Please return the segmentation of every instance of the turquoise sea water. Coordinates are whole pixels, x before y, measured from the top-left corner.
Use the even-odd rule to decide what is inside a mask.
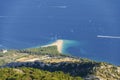
[[[70,54],[68,50],[67,49],[71,48],[69,47],[74,47],[79,45],[79,42],[72,40],[63,40],[63,47],[62,51],[63,53],[67,53]]]

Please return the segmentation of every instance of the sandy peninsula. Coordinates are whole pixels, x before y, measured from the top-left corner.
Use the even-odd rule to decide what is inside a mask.
[[[61,53],[62,53],[62,50],[64,41],[62,40],[58,40],[50,44],[42,46],[40,47],[44,47],[53,46],[57,46],[58,51]]]

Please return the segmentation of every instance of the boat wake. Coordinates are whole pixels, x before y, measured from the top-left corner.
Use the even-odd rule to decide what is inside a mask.
[[[120,39],[120,36],[107,36],[101,35],[97,35],[98,38],[107,38],[116,39]]]

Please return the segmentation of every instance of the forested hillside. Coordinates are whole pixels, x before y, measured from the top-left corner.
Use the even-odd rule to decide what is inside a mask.
[[[57,72],[51,72],[45,71],[38,69],[28,68],[22,67],[24,68],[1,68],[0,71],[0,80],[83,80],[79,77],[73,77],[68,74],[64,74],[64,73],[59,71]]]

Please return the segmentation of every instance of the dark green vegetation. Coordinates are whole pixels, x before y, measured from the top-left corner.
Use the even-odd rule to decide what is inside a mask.
[[[60,54],[57,49],[57,46],[50,46],[48,47],[44,47],[32,48],[20,50],[18,50],[18,52],[23,53],[35,54],[39,55],[40,54],[54,54],[52,55],[56,54],[54,55]]]
[[[63,74],[65,73],[58,71],[60,72],[50,72],[37,69],[29,68],[1,68],[0,71],[0,80],[83,80],[79,77],[72,77],[68,74]]]
[[[5,67],[9,67],[13,68],[20,67],[29,67],[36,68],[49,71],[52,72],[59,71],[63,71],[64,73],[68,73],[73,76],[78,76],[85,77],[85,76],[93,73],[93,68],[100,65],[100,63],[90,62],[86,62],[82,63],[84,62],[80,63],[69,63],[71,62],[67,63],[69,62],[54,63],[47,63],[47,64],[42,62],[36,61],[34,62],[16,62],[10,63],[4,66]]]
[[[120,67],[114,66],[113,65],[102,62],[80,62],[72,63],[68,62],[54,63],[47,63],[47,64],[43,62],[36,61],[34,62],[23,62],[11,63],[4,66],[3,67],[19,68],[20,67],[29,67],[41,69],[47,71],[53,72],[57,71],[61,71],[67,74],[71,74],[69,75],[76,77],[78,76],[84,78],[86,80],[100,80],[98,79],[107,80],[120,80]]]

